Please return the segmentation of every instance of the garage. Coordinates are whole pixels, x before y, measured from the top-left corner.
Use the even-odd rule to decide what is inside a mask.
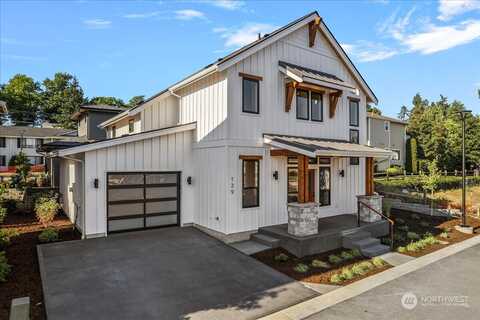
[[[109,233],[172,226],[180,225],[180,172],[107,172],[107,232]]]

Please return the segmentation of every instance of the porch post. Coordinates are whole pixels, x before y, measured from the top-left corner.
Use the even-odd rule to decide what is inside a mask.
[[[366,160],[366,171],[365,169],[366,175],[366,189],[365,193],[368,197],[369,196],[374,194],[374,190],[373,167],[373,158],[371,157],[367,157]]]
[[[297,156],[298,162],[298,203],[306,203],[308,200],[308,157],[307,157],[303,155],[299,155]]]

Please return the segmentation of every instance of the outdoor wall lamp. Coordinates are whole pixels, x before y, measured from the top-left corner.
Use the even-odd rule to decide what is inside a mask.
[[[276,169],[273,173],[273,178],[276,180],[278,180],[279,176],[278,172]]]
[[[344,170],[340,170],[339,173],[340,176],[343,177],[345,176],[345,174]]]
[[[94,181],[93,185],[94,183],[94,188],[98,189],[99,187],[99,181],[97,177],[96,179],[95,177]]]
[[[190,185],[192,184],[192,178],[193,177],[189,176],[187,178],[187,184]]]

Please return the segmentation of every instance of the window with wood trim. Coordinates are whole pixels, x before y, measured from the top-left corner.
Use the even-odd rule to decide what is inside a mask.
[[[300,89],[296,89],[296,118],[298,119],[305,120],[309,120],[309,92],[305,90]]]
[[[260,89],[259,80],[243,77],[242,80],[242,112],[246,113],[259,114],[259,91]]]
[[[259,191],[260,186],[259,182],[260,176],[260,167],[259,169],[260,161],[258,160],[242,160],[242,208],[250,208],[259,206]]]
[[[128,125],[129,133],[133,133],[134,131],[134,119],[130,119],[128,123]]]
[[[357,100],[350,99],[349,102],[349,122],[350,126],[354,126],[358,127],[359,125],[359,101]]]
[[[349,141],[352,143],[359,144],[359,130],[354,129],[350,129],[349,132]]]
[[[311,91],[310,95],[311,113],[311,120],[314,121],[319,121],[319,122],[323,121],[323,98],[321,93],[317,92]]]

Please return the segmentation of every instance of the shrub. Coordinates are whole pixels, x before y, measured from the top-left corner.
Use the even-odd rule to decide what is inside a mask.
[[[384,199],[382,203],[382,210],[384,214],[388,217],[392,216],[391,215],[391,211],[393,204],[394,203],[390,200]]]
[[[341,272],[341,275],[343,279],[348,280],[352,279],[354,276],[354,274],[351,269],[347,268],[343,268]]]
[[[351,252],[347,251],[342,251],[341,254],[340,253],[342,259],[346,260],[350,260],[354,258],[353,254]]]
[[[402,246],[400,247],[398,247],[397,250],[399,253],[405,253],[406,252],[406,248]]]
[[[363,265],[358,264],[354,264],[351,268],[351,271],[356,275],[365,275],[363,274],[367,273],[368,269],[365,268],[361,266]]]
[[[51,198],[40,198],[37,202],[35,206],[36,216],[40,223],[46,227],[53,221],[60,207],[60,206],[56,200]]]
[[[308,265],[300,263],[298,264],[294,267],[294,270],[299,273],[304,273],[308,272],[309,268]]]
[[[330,281],[332,283],[336,284],[340,283],[344,280],[341,276],[340,274],[335,274],[331,276]]]
[[[276,255],[274,258],[275,261],[284,262],[288,261],[289,260],[289,256],[283,253],[279,253],[281,254]]]
[[[405,241],[405,236],[401,234],[397,233],[395,233],[394,236],[394,240],[397,241],[401,242]]]
[[[440,235],[440,237],[445,239],[449,238],[449,233],[447,232],[443,232],[441,233],[440,233],[439,237]]]
[[[428,236],[421,240],[422,243],[426,245],[430,245],[437,244],[439,242],[433,235],[429,235],[431,236]]]
[[[407,238],[410,240],[416,240],[420,239],[420,237],[417,233],[413,232],[408,232],[407,234]]]
[[[378,257],[375,257],[371,259],[372,264],[376,267],[382,267],[386,264],[384,260]]]
[[[420,223],[420,227],[421,226],[426,228],[430,226],[430,224],[426,221],[421,221]]]
[[[387,167],[386,172],[387,176],[393,176],[402,175],[403,173],[403,168],[398,166],[392,166],[388,168]]]
[[[327,269],[331,267],[328,263],[321,260],[315,259],[311,262],[312,267],[319,268],[323,268]]]
[[[338,257],[340,256],[334,255],[330,255],[328,258],[329,262],[333,264],[337,264],[342,262],[342,258]]]
[[[360,266],[365,269],[368,270],[372,269],[373,267],[372,263],[369,261],[363,261],[359,263]]]
[[[59,236],[58,231],[52,228],[48,228],[44,230],[39,234],[38,238],[40,242],[44,243],[57,241],[59,238]]]
[[[0,248],[6,248],[10,243],[11,238],[19,235],[18,231],[15,229],[0,229]]]
[[[7,215],[7,208],[1,207],[0,208],[0,224],[3,223]]]
[[[356,249],[353,249],[350,251],[351,253],[354,257],[359,257],[363,255],[361,254],[360,250],[355,248]]]
[[[407,232],[409,231],[409,227],[407,225],[403,225],[396,228],[401,231]]]
[[[417,214],[411,214],[411,218],[416,220],[420,220],[420,216]]]
[[[0,252],[0,282],[5,282],[7,279],[7,277],[11,270],[11,266],[9,265],[4,251]]]
[[[395,222],[398,224],[404,224],[405,222],[406,221],[400,218],[396,218],[398,219],[395,219]]]
[[[411,252],[415,252],[421,250],[422,248],[420,244],[416,242],[413,242],[409,243],[406,247],[406,251]]]

